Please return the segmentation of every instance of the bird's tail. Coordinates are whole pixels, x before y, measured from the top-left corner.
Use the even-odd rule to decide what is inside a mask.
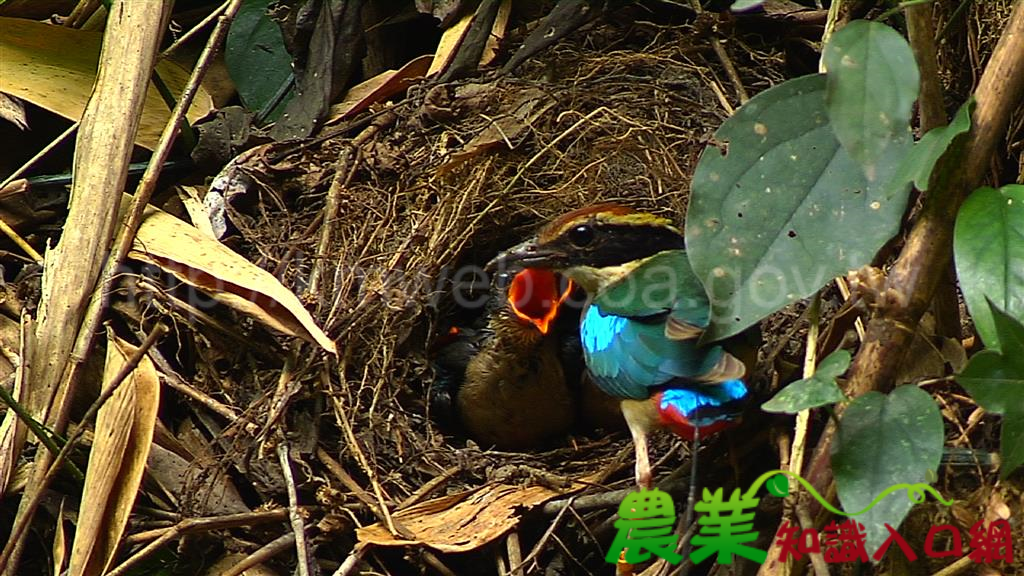
[[[749,394],[747,387],[742,380],[735,379],[713,384],[692,384],[681,387],[667,388],[657,393],[656,398],[659,418],[662,424],[677,434],[689,440],[693,439],[695,429],[699,429],[701,437],[706,437],[723,429],[736,425],[739,421],[743,405]]]

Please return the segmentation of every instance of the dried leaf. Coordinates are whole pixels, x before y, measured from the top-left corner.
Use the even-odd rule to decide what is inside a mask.
[[[505,37],[507,26],[511,12],[511,0],[503,0],[500,5],[490,34],[487,39],[480,63],[481,67],[490,65],[498,58],[500,51],[500,43]]]
[[[3,72],[0,76],[0,91],[18,97],[66,118],[76,121],[80,118],[94,86],[102,37],[101,33],[52,25],[16,18],[0,18],[0,60],[3,64]],[[135,141],[139,145],[153,150],[170,115],[170,110],[151,83]],[[179,94],[187,81],[189,73],[176,64],[165,60],[156,65],[157,72],[174,94]],[[187,116],[192,122],[206,115],[212,109],[212,98],[201,88]]]
[[[8,121],[15,125],[18,129],[24,131],[28,129],[28,124],[25,109],[20,99],[11,96],[0,92],[0,118]]]
[[[68,551],[67,546],[67,537],[64,524],[65,518],[65,510],[66,498],[61,498],[60,504],[57,515],[54,538],[52,545],[53,569],[53,574],[62,574],[67,558]]]
[[[1000,520],[1009,520],[1011,516],[1011,511],[1005,500],[1004,496],[999,489],[992,491],[985,508],[985,518],[986,524]]]
[[[0,425],[0,501],[7,494],[13,479],[25,439],[26,428],[13,410],[7,409]],[[6,381],[12,371],[16,371],[13,388],[10,392],[15,401],[24,406],[28,396],[24,383],[24,370],[21,365],[11,367],[7,359],[0,359],[0,379]],[[19,357],[23,357],[24,349],[21,327],[5,316],[0,315],[0,345],[10,349],[10,343],[21,341],[19,348]]]
[[[268,272],[255,265],[217,241],[202,234],[198,229],[154,207],[147,207],[145,218],[136,236],[130,258],[153,264],[170,273],[182,281],[203,291],[219,302],[252,316],[268,326],[289,335],[299,337],[319,345],[330,353],[336,353],[335,343],[321,330],[296,296]]]
[[[222,474],[214,474],[177,454],[158,445],[154,445],[147,464],[149,476],[167,492],[179,501],[187,501],[198,505],[196,512],[202,515],[209,516],[244,513],[252,511],[245,504],[234,485],[230,475]]]
[[[471,23],[474,15],[474,11],[470,11],[457,22],[445,30],[439,43],[428,71],[427,75],[430,76],[444,71],[454,58]]]
[[[427,75],[429,65],[433,57],[428,54],[411,60],[400,69],[386,71],[349,89],[342,102],[331,107],[328,114],[327,123],[335,122],[354,115],[405,90],[416,80]]]
[[[426,545],[446,553],[472,551],[500,537],[517,524],[522,513],[551,499],[581,490],[586,484],[574,481],[569,488],[561,491],[538,485],[526,487],[500,483],[492,483],[464,492],[428,501],[397,512],[392,517],[414,535],[416,540],[404,540],[392,535],[385,526],[379,523],[356,530],[359,544],[372,544],[381,546]]]
[[[160,394],[158,375],[148,356],[144,356],[137,366],[124,380],[97,414],[94,440],[91,452],[81,501],[88,504],[80,508],[78,526],[72,548],[69,572],[70,576],[92,576],[104,573],[112,562],[139,489],[152,442]],[[111,334],[107,342],[107,354],[103,380],[105,389],[114,384],[114,379],[137,348]]]

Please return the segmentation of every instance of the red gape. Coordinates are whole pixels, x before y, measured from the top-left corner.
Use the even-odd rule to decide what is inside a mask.
[[[544,269],[532,269],[528,268],[518,273],[514,278],[508,292],[508,300],[511,308],[517,317],[534,325],[543,334],[547,334],[551,323],[557,315],[558,308],[572,292],[572,283],[568,282],[564,292],[559,293],[559,280],[556,274],[550,270]]]

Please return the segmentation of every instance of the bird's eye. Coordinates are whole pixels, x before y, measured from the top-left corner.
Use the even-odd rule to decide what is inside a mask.
[[[595,234],[591,225],[581,225],[571,229],[568,233],[568,240],[574,245],[578,247],[584,247],[590,244],[594,240]]]

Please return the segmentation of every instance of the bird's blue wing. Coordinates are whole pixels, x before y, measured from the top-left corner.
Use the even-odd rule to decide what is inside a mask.
[[[649,318],[632,318],[604,312],[596,302],[587,307],[581,322],[580,334],[588,368],[599,387],[610,395],[622,398],[643,399],[649,397],[652,389],[682,379],[695,379],[713,368],[722,357],[723,351],[719,346],[697,347],[696,340],[674,340],[665,334],[666,313]]]

